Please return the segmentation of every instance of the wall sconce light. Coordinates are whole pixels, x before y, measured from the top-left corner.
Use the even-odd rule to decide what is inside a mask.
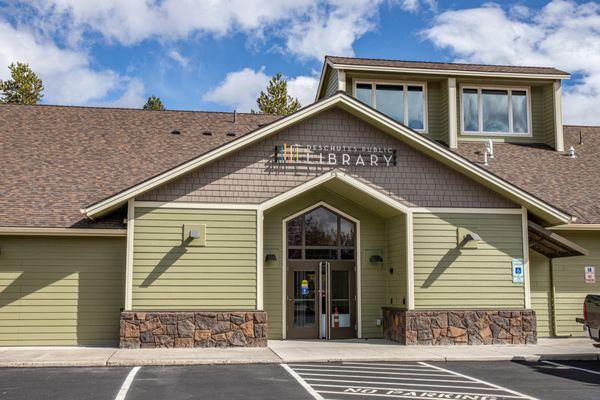
[[[275,254],[267,254],[265,258],[265,261],[277,261],[277,258]]]
[[[191,229],[189,232],[189,237],[193,239],[197,239],[200,238],[200,230],[196,229]]]
[[[459,248],[466,249],[477,249],[482,239],[480,235],[474,232],[472,232],[462,227],[457,229],[457,244]]]
[[[370,256],[369,261],[372,263],[380,263],[384,261],[381,255],[375,254]]]
[[[464,238],[464,242],[476,241],[480,241],[482,240],[480,236],[476,233],[472,232],[470,232],[466,234]]]

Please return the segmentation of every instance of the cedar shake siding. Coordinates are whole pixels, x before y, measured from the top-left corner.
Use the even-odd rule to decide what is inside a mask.
[[[138,200],[169,202],[248,203],[261,203],[336,168],[340,169],[409,206],[430,207],[462,207],[513,208],[515,204],[489,189],[484,187],[426,156],[346,112],[338,109],[333,109],[318,115],[226,157],[140,196]],[[397,151],[397,166],[379,167],[282,165],[273,163],[274,147],[283,143],[372,146],[391,147]]]

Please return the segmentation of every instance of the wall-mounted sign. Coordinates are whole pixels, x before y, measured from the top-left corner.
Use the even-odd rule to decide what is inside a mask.
[[[301,295],[303,295],[304,296],[309,294],[309,289],[308,280],[302,280],[301,283]]]
[[[278,164],[295,164],[318,165],[347,166],[382,167],[396,166],[396,150],[385,146],[366,146],[344,145],[311,145],[293,144],[283,143],[285,144],[275,146],[274,162]]]
[[[593,284],[596,282],[595,273],[595,267],[593,266],[586,266],[585,269],[585,283],[588,284]]]
[[[523,259],[521,258],[513,258],[512,261],[512,277],[513,283],[523,283],[524,281],[524,270]]]

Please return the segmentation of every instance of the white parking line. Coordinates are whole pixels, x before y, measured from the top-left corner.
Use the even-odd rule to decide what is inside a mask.
[[[387,377],[386,375],[385,379],[390,380],[418,381],[427,382],[435,382],[458,383],[468,383],[472,382],[468,380],[460,380],[452,379],[454,380],[440,379],[428,379],[424,378],[402,377]],[[301,373],[298,375],[304,376],[308,375],[309,376],[326,376],[337,377],[360,378],[369,378],[363,375],[351,375],[343,374],[345,375],[334,374],[310,373]],[[378,378],[377,376],[372,378]]]
[[[411,368],[407,366],[395,366],[379,367],[381,366],[372,367],[364,365],[357,366],[344,363],[341,365],[334,365],[336,366],[328,365],[304,364],[294,364],[294,367],[308,367],[315,368],[313,367],[322,368],[339,368],[341,367],[345,369],[373,370],[378,371],[392,370],[397,371],[417,371],[419,372],[426,371],[422,366],[418,366],[421,368]]]
[[[464,399],[477,400],[524,399],[535,400],[533,397],[484,381],[462,374],[422,362],[413,364],[373,363],[345,363],[332,365],[316,364],[299,364],[283,365],[286,369],[315,399],[324,400],[342,399],[357,396],[372,398],[380,397],[387,398],[421,399],[426,398]],[[416,372],[391,372],[408,369]]]
[[[446,369],[440,367],[434,366],[424,362],[418,362],[423,365],[453,374],[457,376],[469,379],[473,381],[488,385],[508,392],[518,396],[521,398],[525,399],[534,400],[538,400],[535,398],[516,391],[482,380],[475,378]]]
[[[441,374],[434,371],[428,373],[426,372],[421,373],[403,372],[376,371],[362,370],[349,370],[334,366],[326,367],[314,366],[318,368],[305,368],[307,367],[294,368],[295,371],[315,371],[328,372],[326,371],[335,372],[347,372],[369,374],[397,375],[412,376],[424,376],[445,377],[449,377],[454,375],[450,374]],[[321,368],[333,368],[326,370]]]
[[[600,375],[600,372],[582,368],[578,367],[571,366],[549,361],[543,361],[543,363],[552,365],[562,367],[569,369],[579,370],[581,371],[588,372],[588,373]]]
[[[115,400],[124,400],[137,372],[142,368],[139,366],[137,366],[132,368],[132,369],[127,376],[115,398]]]
[[[304,387],[313,398],[317,400],[324,400],[324,398],[318,393],[307,383],[293,370],[287,365],[285,364],[281,364],[282,367],[287,370],[287,371],[300,385]]]
[[[356,383],[378,385],[410,386],[412,387],[441,388],[464,389],[483,389],[491,391],[497,391],[502,389],[475,386],[462,386],[450,385],[428,384],[422,384],[411,382],[406,383],[402,382],[392,382],[370,381],[343,380],[333,379],[309,378],[304,378],[305,381],[315,381],[347,383]],[[470,382],[468,381],[460,381],[463,382]]]

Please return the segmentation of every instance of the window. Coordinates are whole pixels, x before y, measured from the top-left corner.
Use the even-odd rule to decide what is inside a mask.
[[[373,107],[401,123],[415,130],[426,131],[426,109],[425,88],[425,84],[415,83],[356,83],[355,88],[355,97],[362,102]]]
[[[355,223],[335,213],[324,207],[318,207],[301,216],[287,222],[287,231],[288,259],[334,259],[351,260],[355,259]]]
[[[463,87],[461,92],[462,114],[462,129],[463,133],[480,134],[509,134],[530,135],[529,118],[529,89],[467,87]]]

